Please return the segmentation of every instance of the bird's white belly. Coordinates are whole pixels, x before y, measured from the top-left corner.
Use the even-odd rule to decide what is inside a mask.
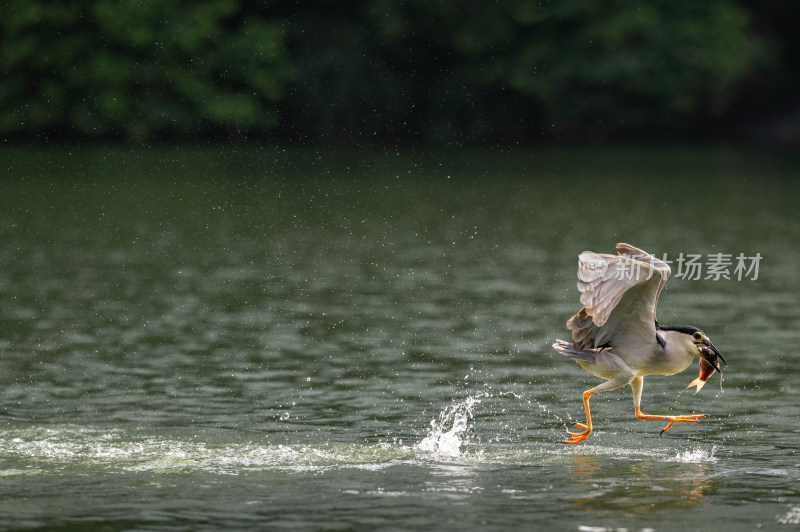
[[[632,379],[635,375],[634,371],[621,357],[614,353],[612,349],[605,349],[598,352],[594,362],[577,361],[587,371],[599,377],[607,380],[618,379],[628,377]]]
[[[634,368],[637,376],[656,375],[672,375],[682,372],[690,366],[694,358],[693,353],[687,352],[677,355],[673,354],[668,359],[657,347],[650,356],[638,358]]]
[[[691,365],[694,357],[691,353],[668,359],[664,357],[662,353],[654,352],[643,355],[639,354],[631,355],[617,348],[601,350],[596,356],[595,362],[579,362],[584,369],[601,378],[609,380],[627,377],[631,378],[650,375],[672,375],[683,371]]]

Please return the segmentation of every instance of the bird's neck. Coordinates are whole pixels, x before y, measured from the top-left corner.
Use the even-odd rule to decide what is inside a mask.
[[[696,350],[691,337],[685,334],[675,331],[660,329],[655,334],[660,335],[663,340],[662,348],[666,351],[674,354],[685,353],[693,357]]]
[[[683,371],[692,363],[696,349],[695,349],[690,337],[677,331],[659,330],[656,335],[661,335],[664,342],[662,346],[656,349],[660,351],[655,357],[653,372],[658,374],[671,375]]]

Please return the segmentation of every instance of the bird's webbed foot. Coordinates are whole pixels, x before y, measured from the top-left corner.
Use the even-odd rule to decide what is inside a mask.
[[[677,422],[683,422],[698,423],[698,419],[707,416],[704,414],[700,414],[696,415],[687,415],[671,416],[667,416],[674,419],[670,419],[668,424],[660,433],[661,436],[666,432]]]
[[[567,431],[571,438],[565,441],[562,443],[569,444],[577,444],[585,440],[589,436],[592,431],[592,428],[582,423],[574,423],[578,427],[584,429],[583,432],[577,433]]]
[[[667,426],[659,433],[662,435],[666,432],[676,423],[682,422],[695,423],[699,423],[698,419],[706,417],[706,414],[688,415],[678,415],[674,416],[658,415],[645,415],[640,412],[636,412],[637,419],[644,420],[653,420],[668,421]]]

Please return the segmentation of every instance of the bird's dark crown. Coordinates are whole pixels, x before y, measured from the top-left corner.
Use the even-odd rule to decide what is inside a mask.
[[[692,335],[696,332],[702,332],[698,328],[691,326],[686,325],[666,326],[662,327],[656,321],[656,329],[660,331],[674,331],[689,335]]]

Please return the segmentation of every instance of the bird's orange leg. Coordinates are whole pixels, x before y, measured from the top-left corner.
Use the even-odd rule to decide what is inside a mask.
[[[681,422],[698,423],[698,419],[706,416],[705,414],[669,416],[665,415],[647,415],[642,413],[640,409],[640,404],[643,381],[643,377],[637,377],[630,383],[634,394],[635,415],[637,419],[644,420],[652,420],[669,421],[667,425],[661,432],[662,435],[666,432],[676,423]]]
[[[583,432],[579,433],[567,432],[572,437],[569,439],[564,441],[565,444],[578,444],[586,439],[592,431],[592,426],[589,403],[589,399],[594,392],[594,390],[587,390],[582,394],[586,417],[586,424],[578,423],[574,424],[578,427],[584,429]]]

